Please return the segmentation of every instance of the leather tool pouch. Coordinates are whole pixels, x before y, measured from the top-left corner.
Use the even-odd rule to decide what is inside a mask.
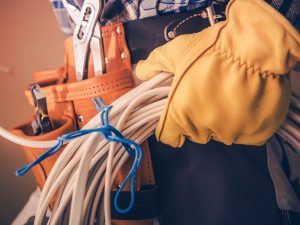
[[[31,125],[32,119],[30,119],[22,124],[13,129],[13,133],[23,138],[30,140],[41,141],[54,140],[58,137],[64,134],[69,133],[75,130],[74,123],[74,118],[66,115],[65,115],[60,118],[62,119],[53,122],[54,130],[48,133],[35,136],[32,129]],[[61,150],[55,154],[32,168],[33,173],[37,183],[37,184],[41,190],[44,185],[52,167],[61,153]],[[33,148],[22,146],[25,155],[28,162],[30,163],[36,160],[40,155],[44,153],[47,149],[37,148]],[[51,202],[51,208],[54,204],[55,196]]]
[[[73,118],[66,116],[59,121],[55,122],[55,129],[51,132],[37,136],[34,136],[31,125],[31,119],[15,128],[13,131],[16,134],[21,137],[29,140],[40,141],[54,140],[58,137],[66,133],[72,132],[74,129],[73,122]],[[46,180],[48,173],[53,166],[60,153],[59,151],[58,154],[53,155],[50,160],[45,160],[35,167],[34,166],[32,170],[35,176],[38,186],[42,189]],[[26,157],[29,162],[33,161],[47,149],[36,148],[34,149],[24,146],[23,148]]]
[[[16,134],[27,139],[44,141],[49,140],[53,140],[62,135],[80,129],[94,116],[98,113],[96,108],[91,99],[100,96],[106,104],[109,104],[133,88],[135,85],[131,72],[130,56],[125,39],[124,29],[121,23],[102,27],[102,33],[104,46],[106,66],[106,74],[98,76],[94,76],[93,64],[92,57],[89,58],[88,71],[88,79],[76,82],[76,75],[72,38],[68,38],[65,43],[65,49],[66,53],[65,66],[54,70],[35,73],[33,76],[35,83],[39,84],[46,97],[49,117],[53,126],[54,130],[47,133],[36,136],[33,133],[30,120],[16,127],[13,131]],[[138,194],[139,190],[147,188],[156,195],[155,183],[154,180],[150,155],[148,145],[145,141],[142,145],[144,152],[144,156],[141,168],[137,175],[136,189]],[[63,148],[59,152],[42,162],[37,166],[32,169],[38,185],[42,189],[49,173]],[[112,222],[119,225],[124,224],[145,225],[152,224],[152,220],[149,216],[142,217],[137,215],[136,217],[115,217],[119,219]],[[46,150],[23,147],[28,162],[32,162]],[[116,187],[122,183],[131,166],[130,158],[125,164],[118,174],[113,187]],[[33,104],[32,96],[29,90],[24,92],[31,104]],[[135,220],[143,218],[147,218],[147,220]],[[129,191],[129,186],[123,190]],[[154,211],[158,208],[155,204]]]

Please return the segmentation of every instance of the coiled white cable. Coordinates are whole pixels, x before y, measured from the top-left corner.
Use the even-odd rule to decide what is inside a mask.
[[[36,148],[49,148],[55,145],[57,141],[56,140],[48,141],[34,141],[23,138],[8,131],[2,127],[0,127],[0,136],[16,144],[23,146],[31,147]]]
[[[35,225],[40,225],[46,212],[51,200],[56,192],[56,198],[54,207],[50,218],[48,224],[52,225],[60,223],[64,213],[67,209],[69,204],[71,203],[70,209],[69,224],[75,225],[86,224],[93,225],[99,216],[98,224],[104,224],[105,217],[105,225],[111,225],[110,202],[110,190],[117,173],[129,156],[121,144],[110,143],[98,133],[93,133],[73,140],[68,144],[56,162],[47,179],[41,194],[35,219]],[[161,74],[135,88],[112,103],[113,106],[109,114],[110,124],[115,127],[126,137],[140,144],[152,134],[155,128],[166,101],[172,79],[172,74],[162,73]],[[29,147],[48,148],[54,145],[57,141],[37,142],[25,140],[11,134],[0,127],[0,135],[16,143]],[[84,129],[93,129],[101,126],[99,113],[88,122]],[[104,211],[99,205],[100,200],[103,201]]]

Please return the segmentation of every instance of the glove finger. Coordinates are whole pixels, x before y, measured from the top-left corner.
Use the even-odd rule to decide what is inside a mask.
[[[137,77],[141,80],[148,80],[155,76],[156,75],[161,72],[169,72],[174,73],[174,68],[173,63],[170,56],[167,53],[167,51],[168,45],[164,45],[160,47],[159,47],[152,51],[148,58],[145,60],[141,60],[137,65],[136,69],[136,73]]]
[[[181,59],[182,54],[188,50],[192,42],[200,35],[197,33],[193,34],[181,35],[169,42],[164,45],[159,47],[152,51],[148,58],[145,60],[140,61],[137,65],[136,69],[137,77],[142,80],[146,80],[150,79],[154,76],[161,72],[167,72],[175,74],[176,70],[176,65]]]

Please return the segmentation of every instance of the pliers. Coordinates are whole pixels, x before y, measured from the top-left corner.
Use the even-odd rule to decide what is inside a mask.
[[[95,76],[105,73],[105,60],[104,49],[101,34],[101,26],[98,20],[100,13],[102,13],[104,6],[103,0],[85,0],[81,10],[75,5],[71,4],[69,0],[62,0],[63,3],[70,16],[76,25],[73,36],[73,40],[75,60],[75,65],[77,81],[87,79],[88,61],[90,51],[91,51],[94,66]]]

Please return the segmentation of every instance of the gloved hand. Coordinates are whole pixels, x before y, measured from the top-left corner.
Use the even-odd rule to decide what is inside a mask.
[[[155,134],[159,140],[174,147],[181,147],[186,137],[197,143],[206,143],[211,139],[228,144],[236,143],[241,144],[262,145],[277,130],[284,120],[287,112],[291,93],[291,87],[288,73],[300,59],[300,35],[285,18],[262,0],[231,0],[226,11],[227,20],[219,23],[198,33],[180,36],[165,45],[154,50],[147,59],[138,63],[136,70],[138,78],[142,80],[148,80],[162,71],[170,72],[175,74],[168,98],[168,102],[163,111]]]

